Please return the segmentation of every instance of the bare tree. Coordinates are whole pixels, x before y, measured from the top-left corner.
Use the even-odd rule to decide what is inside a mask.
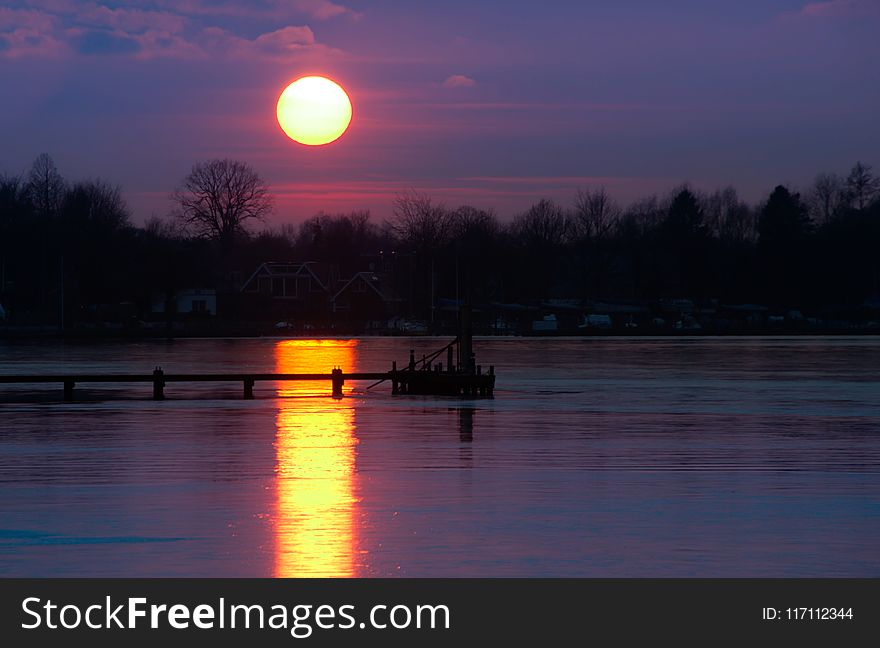
[[[236,236],[247,232],[248,221],[262,221],[271,212],[273,204],[268,185],[251,166],[243,162],[229,159],[215,159],[195,164],[180,188],[174,191],[171,197],[179,209],[179,217],[193,234],[218,240],[227,247],[231,246]]]
[[[602,240],[611,232],[621,213],[620,207],[611,197],[603,186],[596,189],[578,190],[575,199],[574,225],[579,237],[589,240]]]
[[[870,203],[872,199],[880,190],[880,179],[873,175],[871,171],[872,167],[857,161],[846,180],[848,193],[854,205],[858,210],[862,210]]]
[[[845,199],[845,188],[843,179],[835,174],[822,173],[816,177],[808,195],[808,203],[812,218],[819,224],[830,222],[838,212]]]
[[[433,202],[428,195],[411,191],[396,195],[393,207],[393,220],[388,223],[392,231],[401,241],[418,250],[422,251],[444,244],[448,239],[453,220],[452,213],[442,204]]]
[[[27,190],[37,215],[46,218],[54,217],[59,211],[66,189],[66,184],[51,157],[47,153],[42,153],[34,161],[28,176]]]
[[[76,225],[84,225],[95,226],[109,230],[117,230],[129,226],[130,215],[126,204],[122,197],[120,188],[99,179],[79,182],[73,185],[65,195],[62,208],[65,220],[70,219]]]
[[[723,189],[717,190],[702,199],[706,220],[711,232],[723,241],[740,244],[755,239],[754,215],[748,205],[739,199],[736,189],[732,185]]]
[[[571,223],[564,209],[552,200],[543,199],[533,205],[524,213],[516,217],[512,224],[512,231],[525,245],[544,247],[558,247],[567,242],[571,229]]]

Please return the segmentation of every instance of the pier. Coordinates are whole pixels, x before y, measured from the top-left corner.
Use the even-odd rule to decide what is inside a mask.
[[[254,399],[254,386],[259,382],[316,381],[328,381],[331,385],[330,395],[334,398],[343,398],[343,385],[348,381],[372,381],[367,390],[389,381],[392,395],[436,395],[472,398],[490,398],[494,397],[495,377],[494,365],[484,373],[481,365],[476,364],[470,322],[470,308],[464,305],[460,311],[460,334],[440,349],[417,360],[414,351],[410,350],[409,361],[404,368],[398,369],[396,362],[392,362],[391,370],[383,372],[345,372],[337,366],[327,373],[269,373],[261,372],[201,373],[169,373],[157,366],[152,372],[127,374],[117,373],[90,374],[84,373],[0,375],[0,384],[57,384],[62,386],[64,401],[73,400],[76,385],[86,383],[116,384],[121,383],[148,383],[152,385],[152,399],[165,400],[165,387],[170,383],[241,383],[243,399]],[[445,353],[446,363],[437,360]]]
[[[330,395],[335,398],[343,397],[343,385],[348,381],[366,381],[391,382],[393,394],[431,394],[476,397],[491,397],[494,387],[494,371],[486,375],[463,375],[451,373],[440,374],[436,367],[432,370],[393,369],[387,372],[357,372],[345,373],[338,367],[327,373],[167,373],[158,366],[153,372],[140,374],[40,374],[0,375],[0,384],[57,384],[62,386],[64,400],[73,400],[75,387],[85,383],[96,384],[147,383],[152,385],[152,399],[164,400],[166,386],[170,383],[241,383],[243,398],[254,399],[254,386],[259,382],[314,381],[328,381],[331,387]]]

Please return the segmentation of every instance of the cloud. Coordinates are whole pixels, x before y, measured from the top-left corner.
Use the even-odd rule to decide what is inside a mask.
[[[333,56],[341,53],[341,51],[316,42],[311,27],[304,26],[289,26],[262,34],[253,39],[243,38],[221,28],[213,27],[203,30],[199,38],[200,43],[206,52],[212,56],[243,59],[256,59],[289,61],[292,55],[318,54],[326,56]]]
[[[77,14],[77,22],[81,24],[116,29],[132,33],[144,32],[150,29],[171,33],[178,33],[184,30],[187,20],[182,16],[168,12],[121,8],[114,9],[103,5],[93,4]]]
[[[288,26],[275,31],[259,35],[253,42],[257,47],[271,52],[272,51],[280,52],[300,49],[304,46],[309,46],[315,43],[314,35],[310,27],[306,25],[304,26]]]
[[[0,58],[57,57],[65,55],[106,56],[126,56],[138,59],[170,58],[187,59],[239,59],[279,61],[290,61],[293,55],[337,55],[339,51],[317,42],[309,25],[276,22],[277,28],[252,37],[242,35],[233,27],[220,26],[205,13],[193,15],[194,9],[243,10],[241,5],[232,5],[225,1],[184,0],[173,8],[162,0],[155,0],[151,5],[160,9],[143,9],[124,3],[111,6],[96,2],[72,4],[67,0],[27,0],[32,7],[28,9],[0,7]],[[318,19],[353,14],[348,8],[326,0],[288,0],[286,12],[309,12]],[[281,0],[265,0],[257,10],[264,12],[281,5]]]
[[[469,77],[462,75],[451,75],[442,83],[443,87],[450,88],[472,87],[476,85],[476,81]]]
[[[129,54],[141,51],[138,42],[125,32],[95,29],[78,30],[68,30],[70,40],[74,50],[82,54]]]
[[[326,20],[341,16],[345,16],[354,19],[359,19],[362,15],[350,8],[333,2],[329,0],[294,0],[285,4],[293,5],[294,8],[307,15],[318,20]]]
[[[857,17],[874,15],[880,17],[880,3],[875,0],[824,0],[807,4],[796,14],[803,17],[818,18]]]
[[[54,57],[67,50],[67,46],[62,42],[40,30],[36,30],[25,27],[22,27],[0,33],[0,57],[11,58],[19,58],[28,57],[33,58]]]

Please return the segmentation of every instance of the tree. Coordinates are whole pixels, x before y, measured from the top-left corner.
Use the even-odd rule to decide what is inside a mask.
[[[543,199],[533,205],[524,213],[516,217],[512,224],[512,231],[514,235],[525,246],[542,250],[559,247],[567,242],[571,229],[571,223],[563,208],[554,201],[547,199]]]
[[[97,231],[113,232],[129,226],[129,213],[119,187],[111,185],[101,180],[89,180],[74,184],[66,193],[62,205],[62,211],[64,215],[65,227],[76,235]]]
[[[810,231],[810,223],[806,208],[800,199],[800,195],[789,191],[786,187],[779,185],[773,191],[761,211],[758,223],[759,237],[759,243],[763,246],[774,251],[783,251],[795,244]]]
[[[66,184],[49,154],[44,153],[39,155],[33,163],[28,176],[27,190],[37,215],[43,218],[50,218],[56,216],[60,208],[66,189]]]
[[[880,178],[878,178],[871,173],[872,167],[857,161],[846,179],[847,191],[855,207],[860,211],[864,209],[871,201],[874,196],[880,191]]]
[[[592,240],[600,240],[605,238],[611,231],[621,214],[621,209],[611,197],[604,186],[594,190],[578,190],[575,199],[574,223],[578,236],[583,239]]]
[[[846,191],[843,180],[836,174],[821,173],[815,178],[808,199],[810,211],[814,220],[821,224],[829,223],[838,213],[844,201]]]
[[[393,219],[389,223],[390,228],[400,241],[412,249],[421,252],[426,252],[448,241],[453,220],[452,213],[442,204],[434,203],[428,195],[412,191],[395,196],[393,208]]]
[[[717,190],[704,199],[704,212],[711,231],[722,241],[729,244],[742,244],[752,239],[754,234],[754,224],[752,212],[748,205],[739,199],[736,189],[732,185],[720,190]]]
[[[683,187],[675,193],[667,212],[666,217],[661,226],[662,232],[672,240],[680,242],[688,240],[705,238],[708,234],[708,228],[704,221],[704,211],[695,194],[688,187]]]
[[[802,304],[808,282],[806,275],[808,268],[806,243],[811,226],[806,207],[801,200],[799,194],[790,192],[786,187],[780,185],[775,188],[761,210],[758,223],[759,236],[758,245],[758,256],[762,273],[761,286],[766,296],[777,304]]]
[[[247,226],[250,221],[262,221],[271,212],[273,204],[268,185],[254,169],[246,163],[229,159],[214,159],[209,161],[196,163],[179,188],[173,192],[171,198],[179,209],[179,216],[188,229],[195,235],[218,240],[225,249],[231,248],[236,237],[247,232]]]

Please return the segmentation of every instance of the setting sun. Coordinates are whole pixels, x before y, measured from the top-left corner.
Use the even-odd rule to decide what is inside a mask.
[[[277,105],[277,121],[288,137],[301,144],[312,146],[327,144],[336,140],[347,130],[352,118],[352,106],[348,96],[341,86],[327,78],[318,76],[307,76],[299,79],[287,86],[280,96]]]

